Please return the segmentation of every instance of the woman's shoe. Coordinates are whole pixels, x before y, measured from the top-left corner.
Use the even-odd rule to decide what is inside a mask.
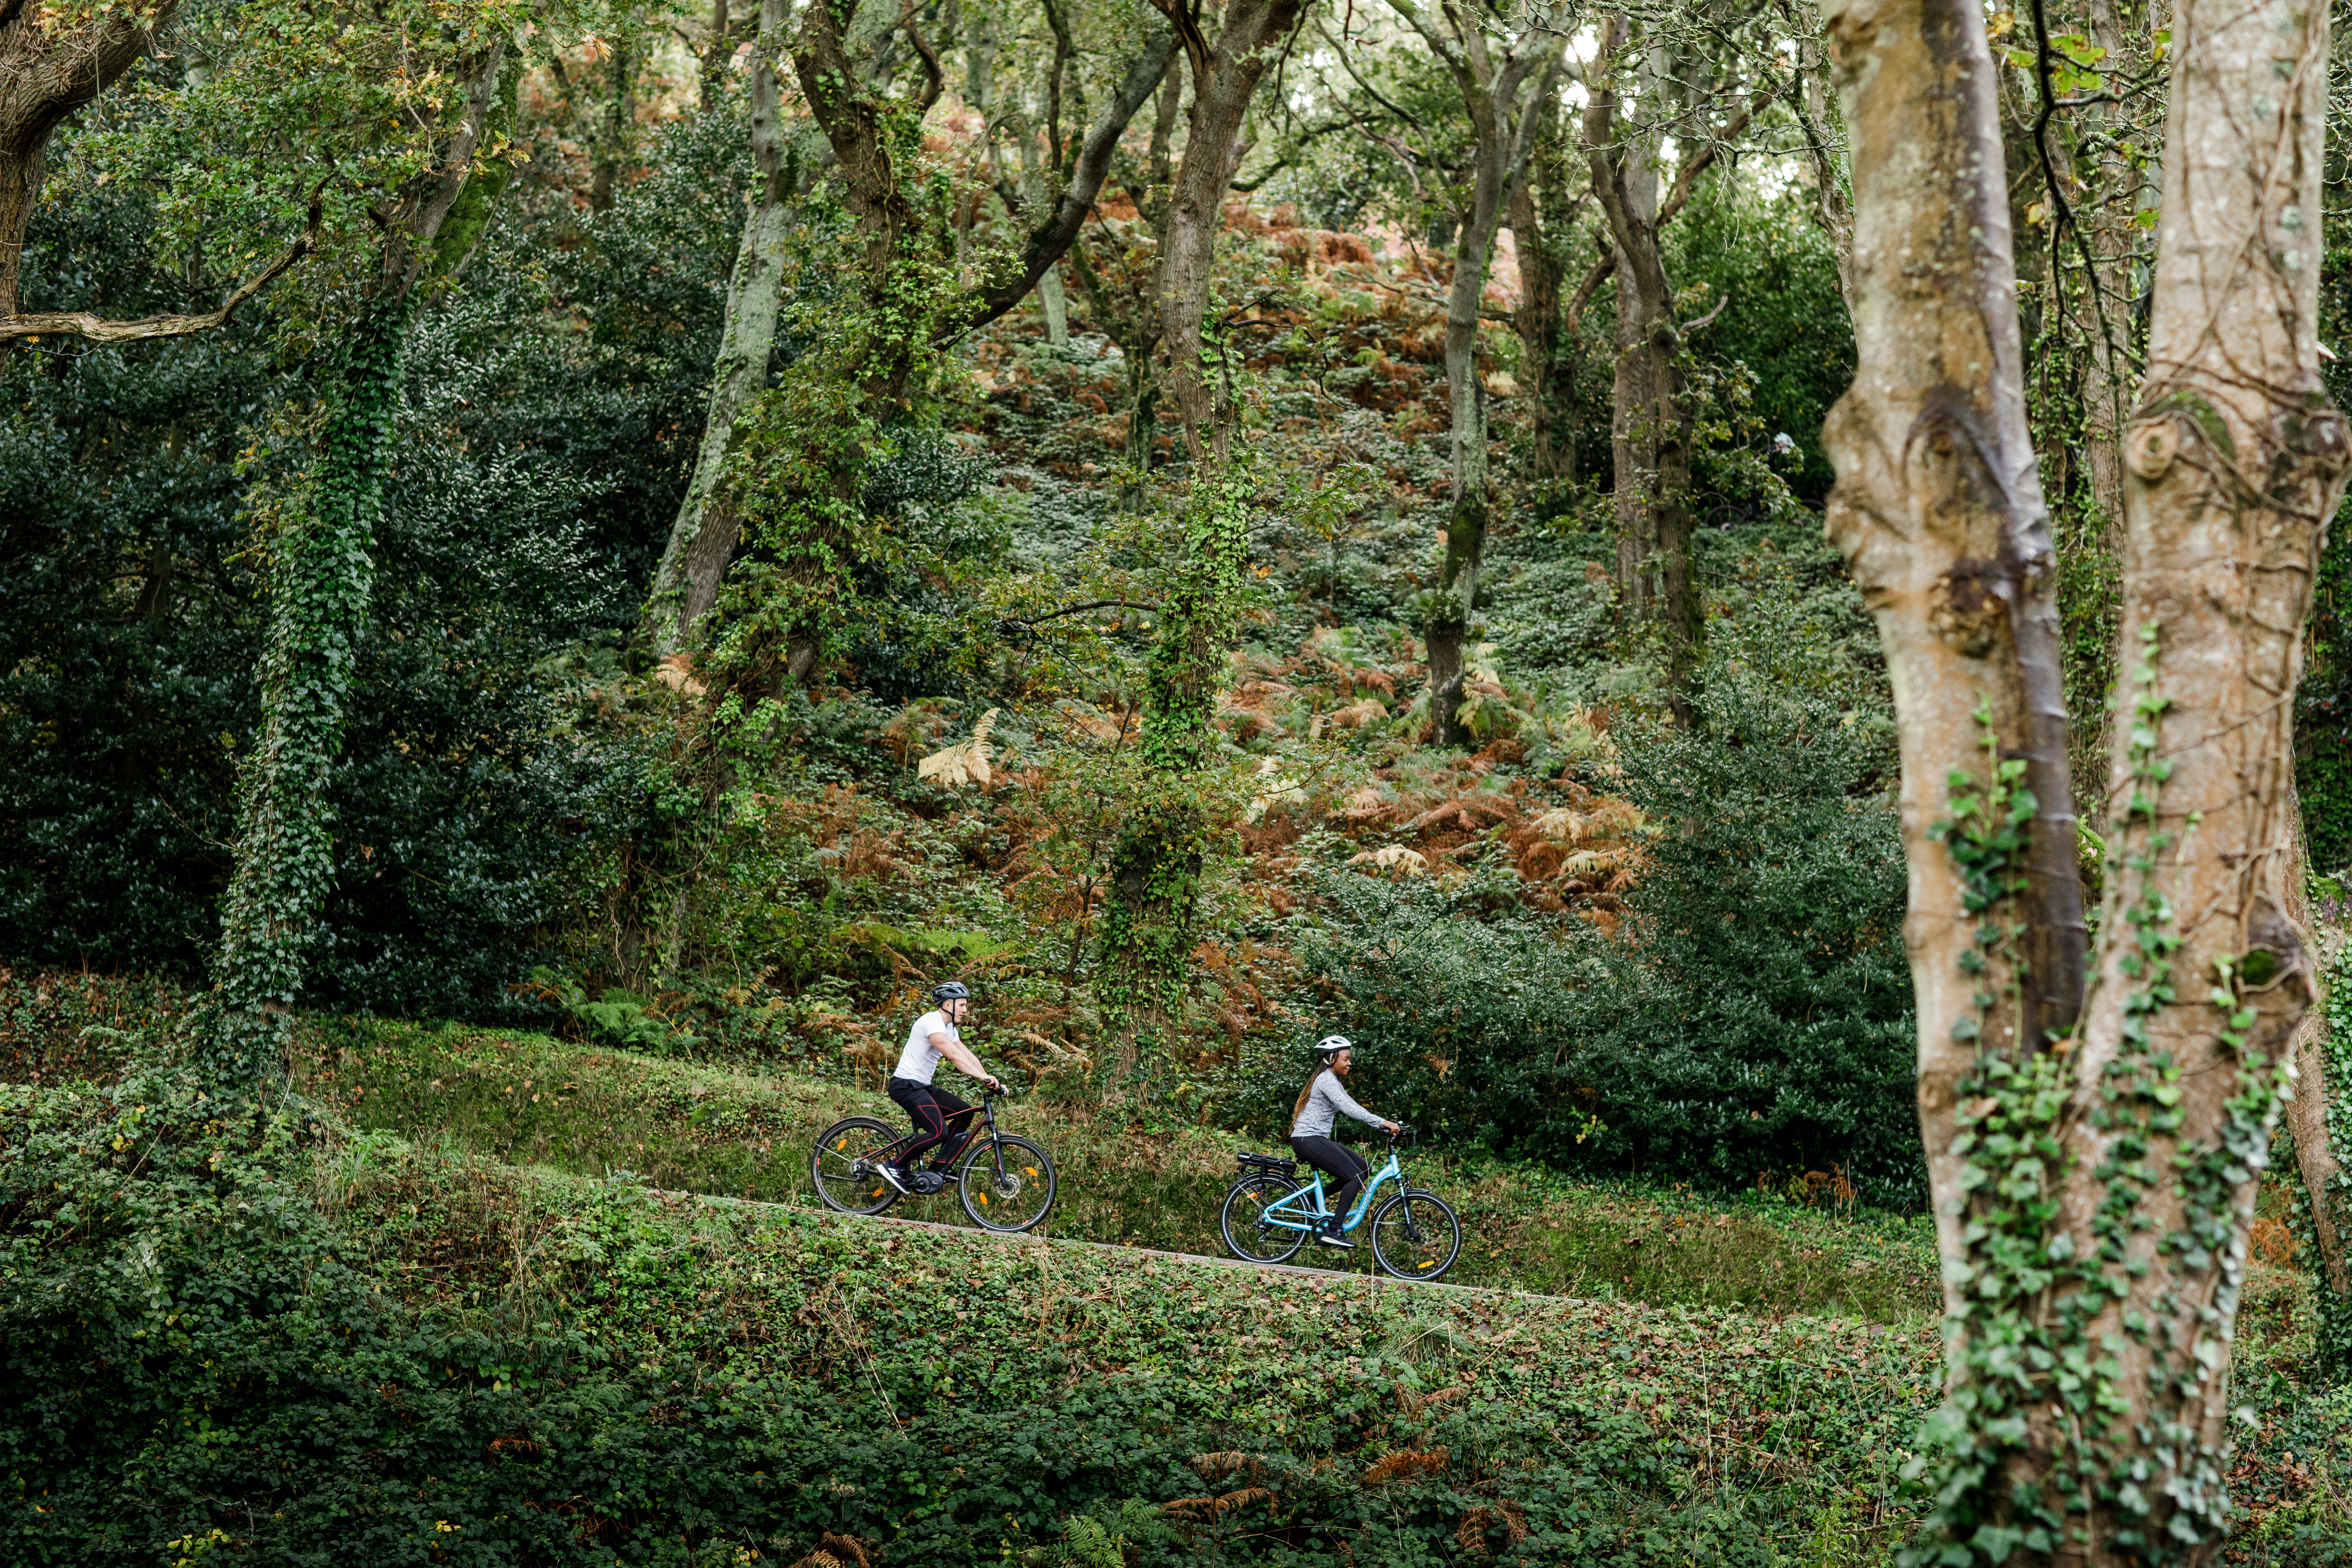
[[[1334,1216],[1326,1221],[1322,1228],[1316,1233],[1315,1239],[1321,1245],[1345,1250],[1353,1250],[1355,1244],[1345,1237],[1341,1218]]]

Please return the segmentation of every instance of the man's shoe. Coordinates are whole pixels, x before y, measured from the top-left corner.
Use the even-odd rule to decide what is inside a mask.
[[[1345,1237],[1340,1222],[1337,1217],[1327,1223],[1316,1235],[1315,1239],[1321,1245],[1345,1250],[1352,1250],[1356,1245]]]
[[[917,1186],[910,1183],[910,1179],[895,1165],[887,1163],[877,1168],[877,1173],[896,1191],[902,1195],[908,1195],[919,1190]]]

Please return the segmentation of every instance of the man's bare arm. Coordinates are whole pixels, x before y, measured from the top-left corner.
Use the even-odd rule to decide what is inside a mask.
[[[930,1045],[944,1056],[950,1064],[968,1076],[1002,1089],[1002,1082],[986,1069],[975,1054],[945,1032],[933,1032],[929,1037]]]

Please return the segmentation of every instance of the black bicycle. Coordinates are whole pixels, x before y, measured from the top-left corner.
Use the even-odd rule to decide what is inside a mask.
[[[992,1109],[1003,1091],[988,1089],[978,1109],[982,1121],[948,1174],[973,1224],[993,1232],[1013,1233],[1029,1230],[1047,1217],[1056,1193],[1056,1172],[1045,1150],[1030,1139],[999,1131]],[[820,1133],[812,1153],[811,1175],[822,1202],[837,1212],[863,1215],[880,1214],[902,1195],[880,1173],[922,1135],[913,1131],[894,1131],[892,1124],[876,1117],[855,1116],[838,1121]]]

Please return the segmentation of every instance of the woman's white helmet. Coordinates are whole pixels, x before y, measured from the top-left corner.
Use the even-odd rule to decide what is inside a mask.
[[[1339,1052],[1352,1050],[1351,1042],[1343,1036],[1333,1035],[1321,1039],[1314,1048],[1318,1059],[1327,1064]]]

